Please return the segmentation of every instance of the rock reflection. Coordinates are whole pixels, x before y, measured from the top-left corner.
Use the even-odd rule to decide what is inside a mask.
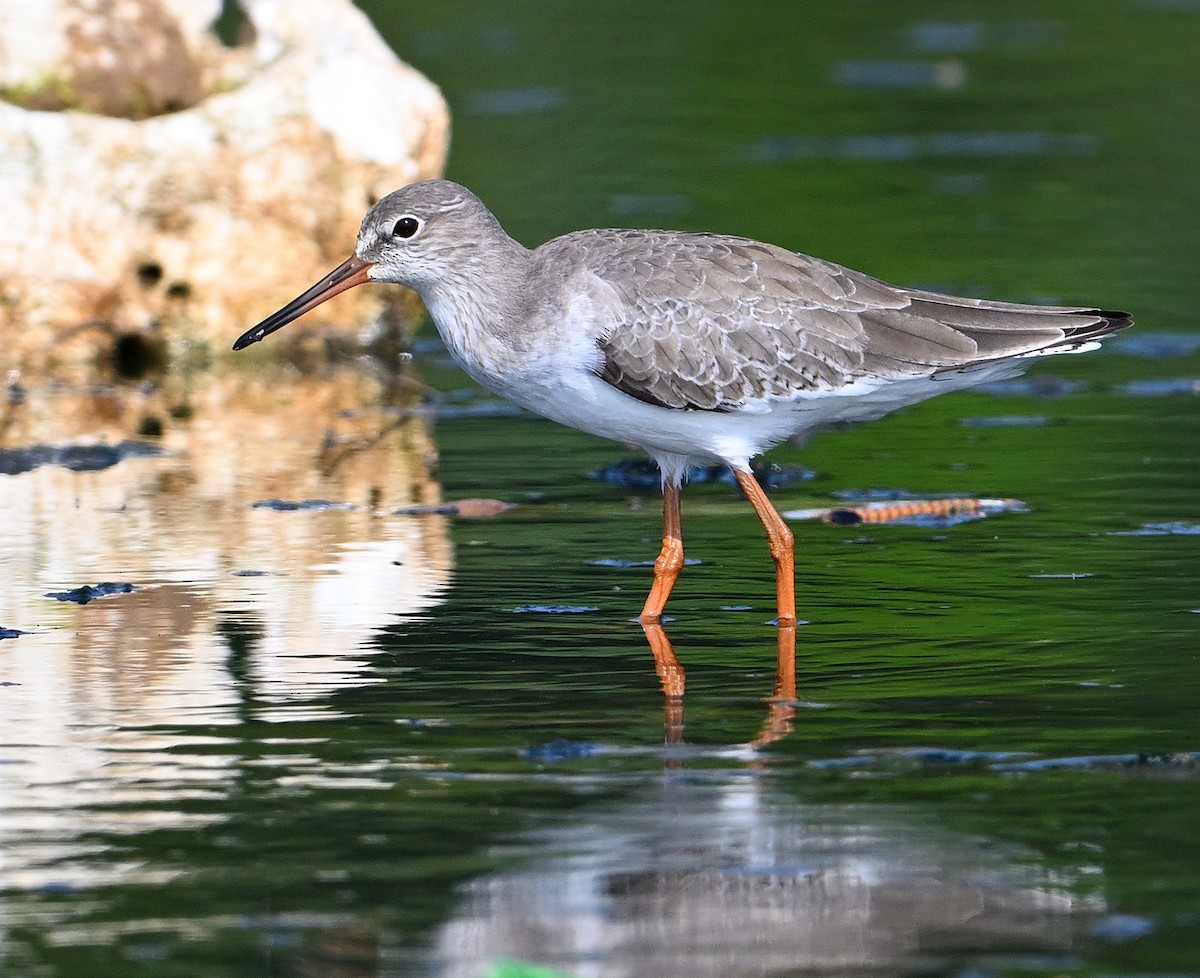
[[[926,814],[883,806],[804,805],[772,788],[766,777],[736,777],[723,782],[669,775],[657,795],[633,798],[610,812],[593,811],[588,819],[526,837],[505,850],[529,853],[530,861],[521,868],[480,877],[465,886],[461,907],[435,938],[436,973],[450,978],[480,975],[489,961],[509,957],[538,962],[577,976],[742,976],[824,969],[933,967],[943,957],[1004,952],[1059,954],[1072,949],[1083,921],[1104,908],[1100,897],[1079,896],[1078,880],[1093,868],[1047,867],[1032,852],[993,839],[960,834],[930,823]]]
[[[379,515],[393,506],[437,502],[437,488],[427,473],[432,450],[422,422],[396,407],[379,409],[377,383],[349,371],[316,378],[220,379],[190,393],[188,414],[163,433],[161,454],[130,454],[100,471],[71,471],[49,464],[3,478],[7,545],[0,556],[0,616],[7,627],[36,631],[19,647],[66,648],[89,660],[112,665],[112,656],[143,656],[151,672],[169,674],[172,657],[189,648],[211,648],[218,664],[230,653],[232,632],[253,636],[255,662],[246,675],[257,684],[296,678],[302,685],[340,656],[359,652],[376,627],[431,606],[448,580],[450,559],[443,521],[436,517],[393,519]],[[82,441],[119,441],[125,426],[147,409],[137,393],[46,391],[32,397],[5,433],[8,444]],[[45,593],[106,580],[129,581],[137,590],[76,609],[50,606]],[[347,505],[314,511],[282,512],[251,505],[265,497],[333,499]],[[112,675],[135,699],[156,684],[138,668],[121,668]],[[190,689],[216,688],[213,682],[189,682]]]
[[[450,579],[450,555],[443,516],[387,517],[394,506],[438,502],[438,488],[428,473],[432,450],[424,425],[366,373],[332,370],[321,376],[213,377],[182,392],[167,386],[146,390],[25,384],[25,396],[0,417],[0,447],[123,444],[149,413],[164,420],[160,452],[126,453],[110,465],[79,470],[50,462],[0,476],[5,511],[0,556],[0,627],[24,632],[3,644],[0,679],[8,684],[0,717],[0,740],[6,744],[0,796],[14,872],[24,864],[19,838],[30,842],[29,866],[37,862],[36,838],[75,840],[88,829],[78,811],[116,826],[121,813],[98,814],[104,805],[135,801],[121,792],[170,788],[184,797],[194,782],[218,791],[236,761],[212,750],[159,754],[132,783],[120,775],[133,755],[160,750],[155,725],[183,723],[217,728],[250,719],[281,720],[328,714],[331,691],[367,681],[364,663],[381,628],[433,606]],[[45,596],[102,581],[128,581],[134,589],[78,605]],[[343,500],[346,508],[284,512],[251,505],[268,496]]]

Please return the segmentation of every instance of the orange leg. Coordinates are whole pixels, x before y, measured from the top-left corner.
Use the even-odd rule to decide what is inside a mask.
[[[796,701],[795,659],[796,625],[779,625],[777,640],[777,668],[776,683],[772,701],[790,703]]]
[[[665,604],[683,565],[683,547],[681,533],[680,498],[680,485],[667,483],[663,487],[663,535],[661,552],[654,565],[654,582],[639,618],[640,622],[645,625],[659,622]]]
[[[778,621],[780,626],[790,625],[794,626],[796,621],[794,585],[794,540],[792,532],[770,502],[751,472],[735,470],[734,475],[747,498],[755,510],[766,531],[769,549],[776,567],[777,601]]]

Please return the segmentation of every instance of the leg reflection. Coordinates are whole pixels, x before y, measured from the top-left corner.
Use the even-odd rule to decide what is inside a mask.
[[[768,712],[758,736],[751,743],[755,746],[763,746],[777,741],[791,732],[796,711],[795,663],[796,624],[782,624],[778,627],[777,644],[777,669],[774,693],[768,701]]]
[[[641,624],[655,661],[656,668],[664,693],[664,713],[665,739],[668,744],[682,743],[683,731],[683,698],[685,686],[685,672],[674,652],[671,643],[661,625],[657,621]]]
[[[758,736],[750,743],[755,746],[763,746],[777,741],[792,731],[795,712],[795,653],[796,625],[790,623],[777,626],[777,670],[773,695],[768,700],[768,712]],[[661,624],[655,621],[641,623],[653,656],[664,694],[665,739],[668,744],[682,743],[684,725],[683,712],[683,699],[685,687],[685,672]]]

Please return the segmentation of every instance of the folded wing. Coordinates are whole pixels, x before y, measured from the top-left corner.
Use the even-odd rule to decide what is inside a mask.
[[[884,381],[932,375],[985,362],[1043,352],[1069,352],[1132,323],[1128,314],[1083,308],[1039,306],[961,298],[896,287],[845,267],[758,242],[716,235],[614,230],[578,232],[546,245],[584,265],[607,289],[606,301],[596,304],[604,321],[598,324],[598,374],[611,385],[640,400],[671,408],[726,411],[758,409],[773,402],[844,388],[864,379]]]

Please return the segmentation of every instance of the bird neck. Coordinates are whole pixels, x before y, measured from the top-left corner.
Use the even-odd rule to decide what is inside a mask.
[[[522,328],[532,253],[505,234],[502,240],[492,238],[473,247],[462,248],[456,258],[453,274],[444,276],[420,291],[429,313],[448,348],[472,375],[501,373],[527,345],[529,339]]]

